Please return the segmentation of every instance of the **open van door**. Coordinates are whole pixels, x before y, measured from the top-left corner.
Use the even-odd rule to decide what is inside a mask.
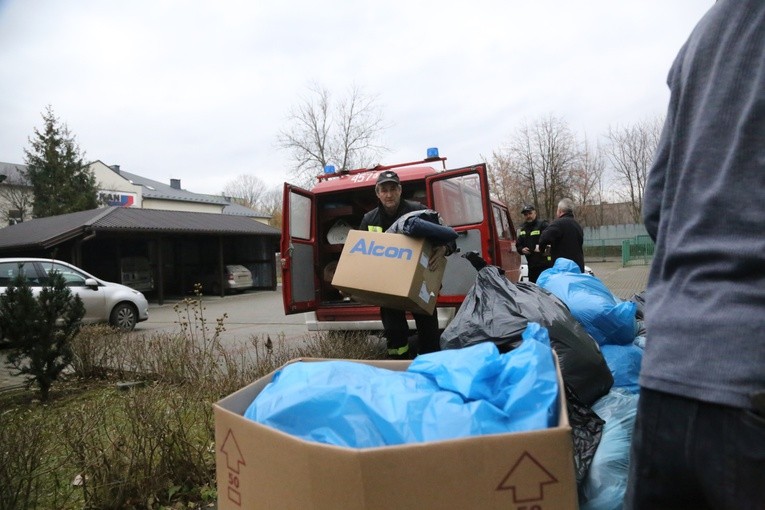
[[[447,257],[447,264],[438,301],[439,305],[460,304],[474,283],[477,273],[471,263],[459,255],[472,251],[478,251],[488,263],[494,264],[497,259],[495,252],[495,230],[492,226],[492,214],[486,164],[479,164],[474,166],[445,171],[426,178],[428,205],[431,209],[438,211],[445,223],[455,229],[459,235],[456,242],[460,253]]]
[[[316,213],[316,199],[313,193],[285,182],[283,196],[282,235],[280,245],[281,254],[282,288],[285,315],[316,310],[317,305],[317,284],[314,268],[316,261],[317,243],[314,218]]]

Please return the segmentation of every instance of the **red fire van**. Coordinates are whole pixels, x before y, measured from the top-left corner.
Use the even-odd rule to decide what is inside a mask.
[[[431,149],[433,156],[420,161],[338,172],[326,171],[310,191],[285,183],[284,190],[281,262],[284,308],[286,314],[305,313],[308,329],[312,331],[341,330],[382,330],[378,308],[349,300],[330,284],[348,230],[358,228],[364,213],[379,205],[374,190],[379,172],[394,169],[401,179],[402,198],[421,202],[431,209],[439,212],[444,222],[458,231],[457,245],[459,252],[449,256],[438,301],[439,325],[445,328],[476,279],[476,270],[461,254],[477,250],[487,262],[504,268],[509,279],[517,282],[520,277],[520,255],[515,251],[516,232],[506,206],[490,196],[486,165],[481,163],[459,169],[446,169],[445,157],[440,157]],[[413,319],[409,325],[414,329]]]

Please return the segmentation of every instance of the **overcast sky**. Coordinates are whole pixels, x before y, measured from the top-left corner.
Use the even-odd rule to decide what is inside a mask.
[[[603,137],[609,126],[622,126],[664,114],[668,97],[665,78],[675,54],[714,0],[499,0],[495,1],[339,0],[219,0],[0,0],[0,161],[21,164],[33,129],[42,127],[41,113],[49,103],[59,119],[69,127],[87,158],[166,183],[176,177],[188,191],[216,194],[239,174],[255,174],[271,188],[286,180],[290,156],[276,147],[278,130],[285,128],[288,112],[314,81],[339,96],[355,85],[377,98],[389,127],[381,141],[392,150],[380,162],[391,163],[423,159],[427,147],[437,146],[451,168],[471,164],[499,149],[521,124],[551,114],[564,118],[575,132],[595,142]]]

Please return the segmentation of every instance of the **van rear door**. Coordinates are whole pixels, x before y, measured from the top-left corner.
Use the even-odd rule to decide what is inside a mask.
[[[497,258],[494,252],[495,236],[492,226],[492,213],[486,165],[478,164],[473,166],[441,172],[426,178],[426,184],[429,207],[439,212],[445,223],[455,229],[459,235],[457,243],[460,253],[447,258],[447,265],[438,304],[443,305],[454,304],[459,305],[476,280],[476,270],[467,260],[459,255],[472,251],[478,251],[490,264],[494,264]]]
[[[316,262],[317,240],[315,223],[316,207],[316,198],[313,193],[285,182],[283,196],[282,238],[280,243],[282,278],[282,289],[285,315],[315,310],[317,306],[317,284],[314,268]]]
[[[492,201],[492,205],[494,224],[494,232],[496,236],[499,263],[494,262],[505,270],[505,276],[511,281],[517,283],[520,279],[520,272],[521,258],[516,249],[517,234],[508,210],[505,205],[497,201]]]

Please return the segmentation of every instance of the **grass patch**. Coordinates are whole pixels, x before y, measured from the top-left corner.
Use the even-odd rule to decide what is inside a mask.
[[[191,299],[177,305],[179,324],[178,333],[147,336],[123,333],[103,326],[86,326],[74,340],[73,370],[52,388],[47,402],[41,402],[31,390],[0,391],[0,509],[73,509],[90,508],[185,509],[213,507],[216,500],[213,403],[289,361],[301,357],[355,359],[382,359],[386,355],[383,343],[362,333],[343,335],[310,334],[299,346],[289,345],[283,339],[257,336],[234,348],[224,348],[220,341],[225,332],[225,317],[208,323],[201,300]]]

